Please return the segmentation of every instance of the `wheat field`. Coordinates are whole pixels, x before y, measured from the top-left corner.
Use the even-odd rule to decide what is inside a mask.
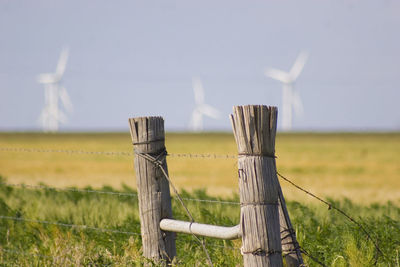
[[[388,202],[400,203],[400,133],[318,133],[295,133],[291,134],[278,134],[276,142],[277,169],[282,174],[301,186],[321,196],[336,199],[348,198],[357,203]],[[137,187],[134,172],[131,140],[128,133],[68,133],[54,134],[32,133],[0,133],[0,175],[4,177],[8,183],[45,184],[50,186],[63,187],[71,186],[99,188],[108,185],[118,189],[125,184],[133,188]],[[190,191],[197,189],[205,189],[209,195],[226,197],[238,193],[236,158],[231,157],[225,159],[225,155],[234,156],[236,152],[236,146],[232,133],[205,133],[201,134],[179,133],[166,133],[166,148],[171,155],[167,158],[170,176],[173,182],[178,188]],[[312,201],[312,199],[286,182],[281,180],[281,183],[286,199],[304,202]],[[11,149],[67,150],[73,152],[37,152],[5,151]],[[131,155],[80,154],[73,151],[98,152],[125,152]],[[205,154],[211,157],[201,158]]]

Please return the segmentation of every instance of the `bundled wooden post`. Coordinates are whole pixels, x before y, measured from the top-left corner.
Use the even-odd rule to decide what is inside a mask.
[[[167,172],[167,164],[165,158],[166,155],[165,142],[164,121],[162,117],[141,117],[129,119],[130,130],[135,153],[134,161],[137,181],[139,204],[139,210],[143,251],[143,256],[158,264],[167,265],[176,255],[175,238],[175,234],[171,232],[163,232],[160,228],[160,220],[166,218],[172,218],[171,200],[168,180],[164,176],[160,168],[161,167]]]
[[[279,188],[279,183],[276,175],[275,160],[275,144],[277,112],[276,107],[271,107],[255,105],[247,106],[235,106],[231,120],[234,134],[238,149],[238,155],[239,189],[241,205],[240,225],[242,234],[242,246],[241,250],[244,258],[244,267],[263,266],[282,266],[282,256],[281,239],[278,208],[279,202],[278,194]]]

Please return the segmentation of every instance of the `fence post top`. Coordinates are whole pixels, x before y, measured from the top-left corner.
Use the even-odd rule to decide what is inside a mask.
[[[238,148],[238,153],[241,154],[259,156],[265,156],[274,157],[275,151],[275,140],[277,124],[277,107],[273,106],[257,105],[246,105],[242,106],[233,106],[233,114],[230,115],[234,135]]]
[[[137,152],[145,152],[150,153],[159,151],[165,147],[165,142],[164,119],[160,116],[150,116],[148,117],[140,117],[130,118],[129,121],[132,142]]]

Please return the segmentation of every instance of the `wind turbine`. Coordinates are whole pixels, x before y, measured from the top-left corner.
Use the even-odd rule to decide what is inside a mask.
[[[40,83],[44,85],[45,93],[45,105],[43,109],[39,118],[44,131],[49,132],[54,132],[58,131],[58,122],[65,123],[67,119],[65,114],[59,108],[58,101],[60,99],[66,111],[71,112],[73,108],[72,104],[65,88],[61,85],[61,81],[65,70],[68,58],[69,50],[67,47],[64,47],[60,55],[56,69],[55,73],[45,73],[38,75],[37,80]]]
[[[192,113],[190,124],[190,129],[194,131],[202,131],[203,129],[203,115],[212,118],[217,119],[220,117],[220,113],[218,110],[211,106],[204,103],[204,90],[201,82],[199,78],[193,78],[193,87],[195,102],[195,107]]]
[[[298,93],[294,88],[294,84],[296,80],[300,74],[308,58],[308,52],[302,51],[298,56],[290,71],[286,72],[281,70],[271,68],[265,69],[265,75],[279,81],[283,83],[282,94],[282,130],[286,131],[290,131],[292,127],[292,109],[298,115],[302,115],[303,111],[303,105],[300,97]]]

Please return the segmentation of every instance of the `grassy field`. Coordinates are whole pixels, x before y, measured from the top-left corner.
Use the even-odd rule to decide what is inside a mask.
[[[326,266],[400,266],[400,134],[279,134],[276,143],[277,167],[280,172],[301,186],[320,196],[328,198],[366,227],[385,255],[378,254],[374,246],[356,226],[334,211],[327,208],[285,182],[280,181],[288,204],[289,212],[301,246]],[[142,266],[140,231],[136,197],[26,188],[0,184],[0,266]],[[74,186],[80,188],[87,187],[109,191],[116,190],[135,194],[135,179],[132,155],[114,155],[55,152],[13,152],[3,150],[9,148],[133,152],[129,134],[113,133],[64,134],[0,133],[0,174],[4,183],[44,184],[64,188]],[[177,157],[177,153],[236,155],[236,147],[232,135],[223,133],[195,134],[169,133],[166,137],[166,146],[169,153],[168,163],[171,180],[183,191],[183,196],[191,198],[212,199],[218,198],[231,201],[238,201],[237,168],[235,158],[215,158]],[[233,205],[188,202],[189,208],[198,222],[222,225],[236,225],[239,218],[239,206]],[[241,266],[240,241],[222,241],[206,238],[207,247],[216,266]],[[190,235],[177,235],[178,266],[206,266],[206,260],[200,247]],[[187,220],[184,211],[174,198],[173,209],[175,218]],[[132,234],[105,232],[91,228],[82,229],[79,225],[128,232]],[[306,256],[307,265],[320,266]],[[42,222],[59,222],[54,225]]]
[[[368,203],[392,201],[400,204],[400,133],[395,134],[278,134],[276,144],[277,168],[284,175],[289,177],[296,183],[320,195],[337,199],[348,198],[357,203]],[[60,153],[29,153],[0,151],[0,174],[10,182],[30,184],[43,183],[54,186],[85,186],[100,187],[107,185],[120,189],[123,183],[135,189],[136,184],[132,156],[116,156]],[[209,159],[170,156],[168,160],[170,174],[176,186],[190,191],[194,189],[206,189],[209,194],[216,196],[228,196],[238,192],[236,160],[223,158]],[[21,148],[77,150],[92,151],[110,151],[133,152],[130,137],[128,133],[92,134],[30,134],[0,133],[0,147]],[[166,135],[166,146],[169,153],[207,153],[221,155],[235,155],[237,150],[232,134],[187,134],[171,133]],[[282,181],[283,190],[287,199],[299,201],[311,201],[303,193]]]
[[[0,225],[0,266],[142,266],[145,261],[140,254],[141,240],[138,234],[140,230],[136,197],[92,194],[66,191],[37,190],[0,185],[0,215],[19,219],[2,219]],[[337,213],[322,206],[289,201],[288,206],[300,245],[315,258],[327,266],[400,266],[400,207],[390,204],[357,205],[348,200],[334,203],[356,218],[366,228],[377,242],[384,256],[377,252],[372,242],[368,240],[359,229]],[[231,226],[237,224],[239,217],[239,205],[234,205],[202,203],[187,201],[188,206],[197,222]],[[240,250],[241,240],[225,241],[206,238],[206,245],[215,266],[243,266]],[[191,235],[177,235],[177,254],[176,266],[207,266],[205,255],[200,246]],[[188,220],[184,210],[174,197],[173,202],[174,218]],[[183,193],[183,197],[207,199],[216,199],[206,195],[204,191],[196,191],[192,193]],[[132,234],[103,232],[93,229],[81,229],[79,225],[130,232]],[[31,220],[78,225],[74,227],[39,223]],[[303,256],[308,266],[321,266],[308,257]],[[125,188],[124,192],[136,193],[133,189]],[[223,200],[238,201],[237,197]],[[113,190],[106,187],[101,190]]]

